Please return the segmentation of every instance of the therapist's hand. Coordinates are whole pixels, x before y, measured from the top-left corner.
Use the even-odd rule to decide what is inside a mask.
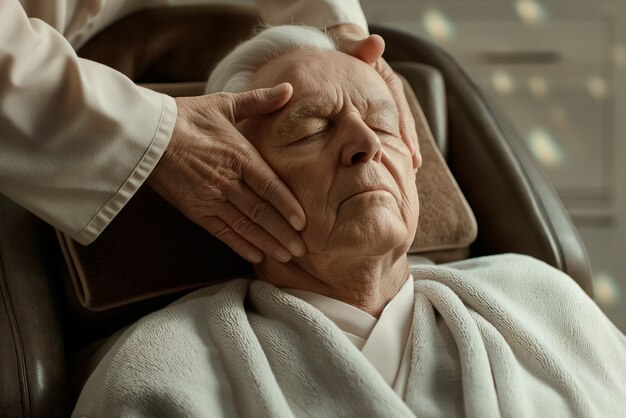
[[[260,262],[265,254],[280,261],[287,261],[294,255],[299,256],[305,253],[306,247],[298,231],[304,229],[306,221],[303,209],[289,189],[265,162],[255,149],[235,128],[236,123],[251,116],[270,113],[279,109],[289,100],[293,92],[291,84],[283,83],[271,89],[260,89],[242,93],[218,93],[195,97],[175,98],[178,108],[177,119],[169,145],[148,179],[148,183],[153,189],[190,219],[224,242],[245,259],[254,263]]]
[[[362,60],[373,66],[384,79],[393,96],[400,115],[400,133],[403,140],[409,149],[413,157],[413,168],[421,168],[422,160],[414,120],[404,94],[403,83],[382,57],[385,47],[384,39],[378,35],[367,35],[360,26],[353,24],[340,24],[329,28],[329,32],[335,37],[339,50]]]

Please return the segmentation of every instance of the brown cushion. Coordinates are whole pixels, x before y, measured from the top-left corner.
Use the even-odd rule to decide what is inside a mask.
[[[102,311],[161,295],[197,288],[239,276],[252,275],[252,266],[201,228],[187,219],[157,195],[147,186],[143,186],[102,233],[97,240],[88,246],[82,246],[60,231],[57,232],[79,302],[88,311]],[[416,122],[424,163],[417,176],[417,185],[420,198],[420,219],[416,237],[410,252],[425,256],[437,262],[457,260],[466,257],[469,245],[476,237],[476,223],[472,213],[447,167],[433,139],[421,109],[411,89],[407,88],[407,94]],[[165,91],[169,94],[200,94],[205,83],[185,83],[178,86],[174,84],[148,86],[156,90]]]
[[[415,238],[408,253],[413,254],[418,254],[439,263],[453,261],[465,258],[469,255],[469,246],[476,239],[477,231],[476,221],[470,208],[436,144],[430,131],[428,123],[410,86],[404,79],[405,92],[414,117],[424,165],[417,171],[416,182],[420,203],[419,220]]]

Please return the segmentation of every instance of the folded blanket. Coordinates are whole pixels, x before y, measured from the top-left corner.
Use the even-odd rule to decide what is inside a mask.
[[[287,417],[295,416],[440,417],[468,416],[477,417],[573,416],[596,417],[622,416],[626,398],[626,337],[613,325],[571,278],[543,263],[525,256],[505,255],[463,261],[446,266],[421,266],[413,270],[415,293],[411,370],[405,398],[401,399],[335,325],[314,307],[264,282],[242,279],[196,291],[170,306],[140,320],[121,336],[88,380],[74,412],[74,417],[163,416],[199,417],[234,416]]]

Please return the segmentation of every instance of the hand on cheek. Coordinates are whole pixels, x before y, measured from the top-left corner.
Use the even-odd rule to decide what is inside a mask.
[[[179,97],[175,99],[177,104],[177,118],[169,145],[148,179],[148,183],[153,189],[190,219],[218,238],[250,262],[261,262],[266,254],[282,262],[288,261],[294,256],[301,256],[307,251],[299,232],[306,226],[306,219],[301,205],[283,182],[261,157],[256,150],[236,128],[235,124],[244,119],[270,113],[283,107],[291,97],[294,89],[287,83],[283,83],[271,89],[267,88],[240,93],[219,93],[193,97]]]

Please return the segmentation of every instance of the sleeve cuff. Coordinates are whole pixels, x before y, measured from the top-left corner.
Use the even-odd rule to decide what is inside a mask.
[[[175,101],[172,97],[162,94],[162,111],[157,129],[148,148],[133,171],[115,194],[106,203],[81,231],[78,235],[73,237],[78,242],[83,245],[87,245],[93,242],[122,209],[146,180],[160,159],[168,144],[176,121],[177,109]]]

